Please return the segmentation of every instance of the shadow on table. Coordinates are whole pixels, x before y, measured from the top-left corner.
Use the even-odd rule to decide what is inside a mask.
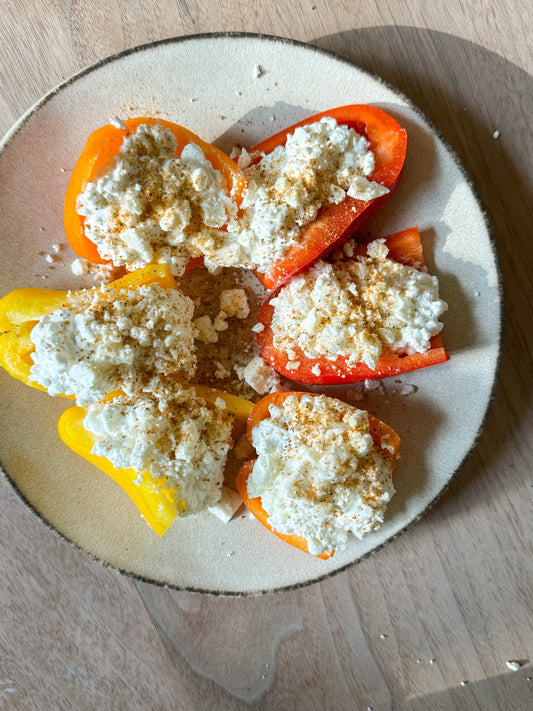
[[[312,44],[341,56],[378,75],[402,91],[424,112],[454,149],[471,177],[489,218],[500,261],[505,297],[505,336],[499,380],[493,405],[479,443],[485,460],[499,458],[523,436],[531,406],[533,359],[533,313],[531,295],[531,269],[533,265],[533,240],[531,236],[533,213],[533,138],[530,121],[533,114],[533,78],[518,66],[475,44],[443,33],[410,27],[376,27],[344,32],[315,39]],[[467,465],[461,471],[461,486],[467,486],[474,481],[476,467]],[[505,401],[511,393],[513,402]],[[428,77],[428,66],[433,70]]]
[[[499,711],[503,709],[507,711],[524,711],[528,707],[524,705],[526,699],[531,695],[532,691],[531,673],[530,668],[502,674],[473,682],[466,680],[458,686],[427,694],[408,697],[399,707],[399,711],[448,711],[452,709],[483,709],[483,711]]]

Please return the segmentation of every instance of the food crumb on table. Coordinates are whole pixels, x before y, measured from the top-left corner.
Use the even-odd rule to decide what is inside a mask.
[[[508,660],[507,662],[506,660],[506,665],[510,670],[515,671],[519,670],[523,665],[523,662],[519,660]]]

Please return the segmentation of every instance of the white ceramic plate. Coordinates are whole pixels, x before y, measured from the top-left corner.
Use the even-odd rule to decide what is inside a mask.
[[[394,475],[397,489],[382,529],[324,562],[282,543],[254,520],[241,516],[226,526],[208,513],[176,522],[162,539],[157,537],[140,518],[128,498],[111,480],[65,448],[56,434],[57,418],[68,403],[27,387],[1,373],[3,404],[0,413],[2,440],[0,455],[5,472],[23,498],[44,521],[88,553],[120,570],[153,581],[187,589],[228,594],[255,594],[313,582],[347,567],[391,540],[426,511],[458,471],[477,439],[489,407],[498,366],[501,337],[501,293],[497,261],[487,222],[470,182],[454,154],[416,107],[404,96],[367,71],[313,47],[274,38],[245,35],[208,35],[176,39],[143,47],[112,57],[66,81],[36,104],[5,137],[0,155],[0,233],[2,241],[1,294],[22,286],[73,288],[80,284],[68,269],[72,256],[65,245],[52,269],[42,254],[50,253],[52,242],[66,244],[62,223],[62,206],[69,175],[89,133],[115,116],[158,115],[182,124],[228,151],[236,143],[249,145],[307,115],[349,103],[374,103],[392,114],[408,130],[408,154],[402,184],[384,209],[368,226],[375,237],[416,225],[421,229],[429,268],[440,277],[442,297],[450,303],[445,318],[444,342],[451,356],[450,362],[388,382],[362,399],[362,404],[401,433],[403,457]]]

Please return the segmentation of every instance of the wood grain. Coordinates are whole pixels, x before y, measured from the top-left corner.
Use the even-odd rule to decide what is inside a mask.
[[[44,93],[71,74],[104,57],[139,44],[178,35],[220,31],[244,31],[279,35],[314,43],[376,72],[406,93],[420,106],[452,145],[472,177],[489,216],[501,263],[506,299],[506,331],[500,379],[486,427],[475,450],[441,501],[394,543],[346,573],[305,589],[258,599],[211,598],[131,581],[89,559],[43,526],[4,481],[0,481],[0,560],[4,573],[0,585],[0,708],[23,710],[90,709],[362,709],[523,711],[533,707],[533,652],[532,499],[532,276],[531,206],[533,189],[531,5],[523,0],[427,3],[422,0],[370,3],[345,0],[241,1],[169,0],[156,3],[94,0],[4,0],[0,6],[0,131],[4,131]],[[510,672],[506,660],[523,659],[524,667]]]

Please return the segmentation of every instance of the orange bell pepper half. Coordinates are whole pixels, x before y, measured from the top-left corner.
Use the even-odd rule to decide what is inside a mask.
[[[260,523],[282,540],[309,554],[308,544],[305,538],[298,535],[280,533],[268,523],[269,515],[262,505],[261,497],[250,498],[248,494],[247,483],[254,466],[255,460],[249,460],[241,466],[236,479],[237,488],[245,505]],[[399,456],[400,450],[400,436],[387,425],[369,413],[370,433],[376,446],[380,448],[384,457],[388,459],[393,467]],[[270,417],[270,405],[281,405],[287,397],[296,395],[300,400],[303,395],[315,397],[320,393],[288,392],[273,392],[263,398],[252,408],[247,421],[247,433],[249,441],[253,446],[253,430],[263,420]],[[393,451],[385,450],[381,447],[381,440],[383,436],[388,436],[388,443]],[[326,551],[314,557],[329,559],[335,551]]]
[[[9,293],[0,300],[0,332],[4,332],[0,337],[0,364],[9,374],[28,385],[41,390],[46,390],[31,379],[31,369],[33,362],[31,356],[34,346],[31,340],[31,330],[42,316],[47,315],[60,308],[68,306],[72,303],[72,298],[81,292],[56,291],[36,288],[22,288]],[[128,274],[108,284],[106,288],[113,288],[117,294],[122,289],[134,289],[142,285],[157,283],[164,288],[177,288],[176,282],[166,266],[158,264],[149,266]],[[88,292],[98,292],[100,288],[94,288]]]
[[[268,138],[250,150],[251,155],[271,153],[276,147],[285,145],[288,136],[298,127],[319,121],[322,117],[333,117],[338,123],[353,129],[359,134],[365,136],[375,157],[375,170],[368,179],[389,188],[389,193],[370,201],[359,200],[347,196],[340,204],[327,206],[319,214],[316,220],[304,229],[299,242],[295,245],[265,273],[255,273],[266,288],[275,289],[318,259],[330,252],[349,238],[389,199],[400,181],[406,154],[407,132],[389,115],[376,107],[365,105],[350,105],[325,111],[310,117]]]
[[[139,117],[125,120],[125,130],[109,124],[94,131],[90,136],[73,170],[66,193],[64,209],[64,224],[67,238],[75,253],[93,263],[100,264],[110,262],[101,257],[95,244],[86,236],[84,228],[85,218],[77,213],[77,199],[88,183],[96,179],[102,171],[119,152],[124,140],[134,134],[141,124],[159,125],[172,131],[178,143],[176,156],[179,156],[187,144],[193,143],[201,148],[205,156],[216,170],[220,171],[225,180],[228,192],[239,203],[246,184],[245,177],[232,160],[221,150],[205,142],[191,131],[172,122],[157,118]],[[190,266],[198,264],[202,259],[195,258]]]
[[[140,473],[130,468],[116,468],[107,458],[90,453],[96,439],[84,426],[85,408],[75,406],[69,408],[62,413],[58,425],[58,431],[61,438],[67,446],[113,479],[126,492],[155,533],[162,536],[171,524],[182,512],[178,501],[172,489],[162,488],[161,483],[148,472],[143,472],[143,481],[139,484],[135,483]],[[205,399],[209,404],[214,405],[217,398],[222,398],[235,419],[232,435],[235,440],[244,429],[247,417],[253,405],[251,402],[222,391],[198,385],[193,387],[197,394]]]
[[[440,333],[430,340],[430,347],[425,353],[398,354],[393,351],[384,349],[374,370],[363,363],[348,366],[346,356],[340,356],[335,360],[330,360],[325,357],[309,358],[296,344],[293,348],[295,355],[294,359],[300,361],[298,370],[288,370],[287,365],[289,360],[287,354],[280,351],[274,345],[274,335],[271,327],[274,311],[270,301],[278,295],[279,289],[265,301],[258,315],[258,321],[263,324],[264,330],[256,335],[262,358],[278,372],[288,379],[311,385],[325,385],[360,382],[369,379],[379,379],[412,371],[445,362],[451,358],[444,349]],[[403,264],[422,269],[425,263],[418,228],[410,228],[386,238],[385,244],[389,249],[388,257]],[[362,242],[355,245],[360,254],[365,254],[367,243]]]

